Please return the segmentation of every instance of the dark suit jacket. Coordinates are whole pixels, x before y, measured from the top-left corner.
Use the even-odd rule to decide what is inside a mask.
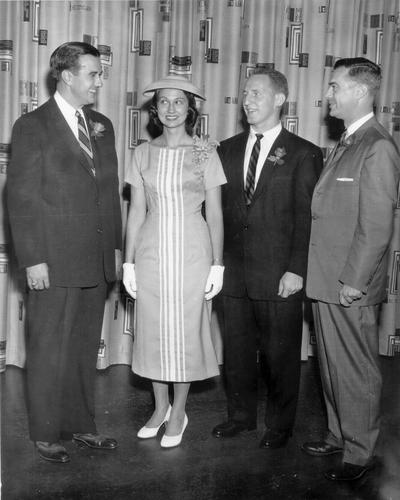
[[[286,299],[281,299],[277,294],[280,280],[286,270],[306,278],[307,260],[311,214],[310,209],[312,193],[322,167],[322,153],[318,147],[282,128],[267,157],[274,155],[277,148],[284,148],[285,154],[281,159],[284,164],[279,164],[267,159],[261,172],[250,208],[246,207],[244,195],[244,157],[248,133],[244,132],[222,142],[219,148],[219,153],[228,182],[222,188],[224,223],[224,260],[225,268],[223,294],[238,297],[248,294],[250,298],[264,300],[294,300],[304,298],[301,292],[293,295]]]
[[[105,276],[107,281],[115,281],[115,249],[121,249],[121,214],[118,187],[118,178],[113,126],[107,117],[90,109],[84,110],[88,125],[90,120],[104,124],[103,137],[91,137],[96,173],[95,178],[90,170],[90,166],[76,139],[53,98],[36,110],[20,117],[13,126],[12,141],[12,155],[7,177],[8,208],[14,245],[19,266],[23,268],[44,262],[48,264],[51,284],[60,286],[79,287],[95,286]]]
[[[308,268],[307,296],[328,303],[339,304],[339,291],[344,283],[363,292],[363,298],[352,303],[355,307],[377,304],[386,298],[388,254],[388,249],[393,230],[394,210],[397,200],[400,164],[400,158],[395,144],[389,133],[373,117],[360,127],[352,136],[352,143],[347,147],[330,156],[315,189],[312,204],[313,215]]]

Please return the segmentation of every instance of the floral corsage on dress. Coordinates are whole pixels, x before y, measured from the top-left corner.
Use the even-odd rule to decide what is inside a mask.
[[[204,178],[204,169],[207,162],[216,149],[219,144],[217,141],[210,141],[208,137],[204,135],[200,137],[198,136],[193,136],[193,163],[195,168],[195,172],[198,176],[202,182]]]
[[[210,141],[207,134],[202,136],[203,137],[194,136],[193,141],[193,160],[195,165],[199,165],[206,162],[215,150],[219,144],[218,141]]]

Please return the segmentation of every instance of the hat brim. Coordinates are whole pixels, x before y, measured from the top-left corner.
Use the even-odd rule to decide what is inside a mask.
[[[201,99],[205,101],[206,99],[205,97],[198,87],[197,87],[184,77],[179,77],[175,75],[165,77],[146,86],[143,92],[143,95],[147,96],[153,93],[158,90],[163,89],[176,89],[188,92]]]

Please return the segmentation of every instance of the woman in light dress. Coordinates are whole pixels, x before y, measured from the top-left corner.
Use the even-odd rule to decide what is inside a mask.
[[[220,375],[210,327],[211,313],[211,299],[221,290],[223,282],[223,229],[220,187],[226,180],[216,149],[216,143],[191,135],[197,119],[196,98],[205,100],[200,90],[184,77],[168,76],[149,85],[143,95],[153,94],[150,110],[150,121],[161,134],[149,143],[143,143],[135,149],[133,162],[128,169],[125,180],[131,185],[131,204],[127,220],[126,250],[123,281],[127,291],[135,300],[135,332],[132,368],[135,373],[152,380],[156,407],[151,417],[138,433],[138,437],[144,439],[156,436],[161,426],[166,423],[165,432],[161,440],[161,446],[167,448],[179,445],[188,422],[185,410],[190,382]],[[169,384],[173,382],[173,402],[169,400]],[[203,201],[205,208],[205,220],[202,214]]]

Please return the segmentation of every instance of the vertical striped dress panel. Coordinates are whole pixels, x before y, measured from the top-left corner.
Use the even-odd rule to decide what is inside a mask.
[[[195,145],[176,148],[161,147],[146,143],[139,146],[135,151],[134,160],[126,176],[126,181],[137,189],[143,189],[146,197],[147,207],[146,219],[140,231],[135,250],[135,260],[137,279],[137,298],[135,306],[135,331],[132,368],[135,373],[153,380],[183,382],[208,378],[219,374],[218,366],[210,328],[211,304],[205,301],[204,294],[205,286],[212,260],[212,252],[209,231],[201,212],[206,189],[210,189],[226,182],[218,156],[214,148],[205,155],[197,156]]]

